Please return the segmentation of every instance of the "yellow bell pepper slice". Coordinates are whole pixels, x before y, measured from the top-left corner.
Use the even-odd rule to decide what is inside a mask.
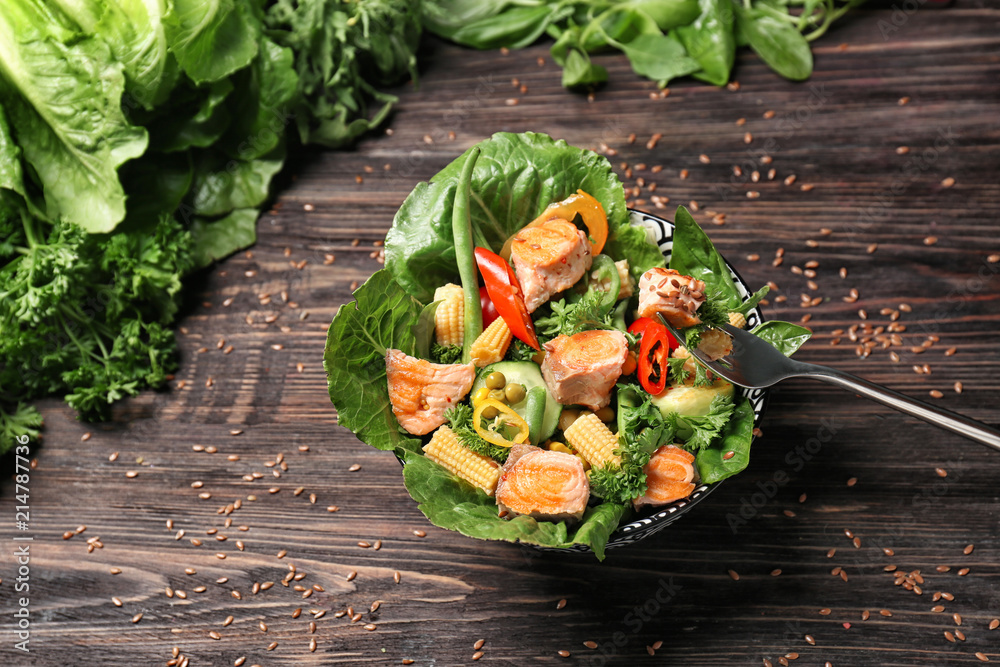
[[[524,443],[529,437],[529,424],[509,406],[495,399],[490,398],[483,401],[476,406],[472,421],[474,430],[485,440],[498,446],[510,448],[515,444]],[[519,430],[512,441],[507,439],[497,432],[481,428],[482,414],[487,407],[493,407],[499,412],[498,418],[503,424],[515,427]]]
[[[521,229],[535,226],[556,218],[560,218],[572,222],[578,213],[581,217],[587,229],[593,255],[600,254],[609,236],[609,227],[606,214],[600,202],[586,192],[578,189],[576,193],[562,201],[551,204],[534,220]],[[503,245],[500,255],[506,260],[510,261],[510,252],[515,233]]]

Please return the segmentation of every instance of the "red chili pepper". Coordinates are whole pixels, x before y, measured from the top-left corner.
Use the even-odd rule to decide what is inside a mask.
[[[480,287],[479,291],[481,304],[483,323],[484,329],[499,317],[499,313],[497,311],[495,306],[490,298],[486,287]]]
[[[648,326],[653,325],[662,329],[666,335],[669,345],[669,349],[671,352],[675,349],[680,346],[675,337],[659,322],[651,318],[646,317],[636,319],[628,328],[628,333],[641,337]]]
[[[667,360],[672,349],[678,346],[677,342],[664,325],[650,318],[639,318],[629,328],[629,333],[641,336],[637,372],[640,383],[644,390],[653,395],[659,395],[665,390],[668,373]]]
[[[532,320],[526,309],[520,287],[513,269],[500,256],[485,248],[477,247],[475,251],[476,261],[483,276],[487,291],[499,316],[503,318],[513,335],[535,349],[540,351],[540,346],[535,334]]]

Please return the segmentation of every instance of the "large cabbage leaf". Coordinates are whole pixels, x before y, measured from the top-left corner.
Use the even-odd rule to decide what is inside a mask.
[[[499,251],[506,239],[540,214],[550,203],[564,199],[582,189],[600,201],[607,213],[610,235],[604,252],[615,258],[627,258],[634,276],[638,277],[649,268],[663,265],[663,258],[658,249],[647,241],[644,231],[630,226],[622,185],[607,159],[591,151],[574,147],[540,133],[499,133],[476,145],[482,150],[472,177],[471,215],[476,244]],[[457,273],[451,223],[451,215],[459,170],[466,159],[466,152],[425,183],[418,184],[397,213],[386,239],[386,267],[407,292],[424,302],[429,300],[435,288],[452,280]]]

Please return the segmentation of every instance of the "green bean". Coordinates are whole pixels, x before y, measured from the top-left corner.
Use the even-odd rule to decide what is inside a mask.
[[[464,318],[463,363],[469,363],[471,359],[470,349],[473,343],[483,330],[477,267],[474,254],[474,244],[471,220],[470,195],[473,170],[481,150],[476,146],[469,153],[465,161],[458,182],[452,212],[453,234],[457,264],[464,294]]]
[[[537,386],[533,388],[528,392],[524,412],[524,417],[529,426],[529,443],[536,446],[539,444],[547,397],[547,393],[544,387]]]

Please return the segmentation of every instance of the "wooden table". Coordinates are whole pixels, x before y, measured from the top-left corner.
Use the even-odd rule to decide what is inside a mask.
[[[378,268],[379,244],[408,191],[493,130],[542,130],[578,145],[603,148],[647,183],[636,204],[655,211],[648,189],[676,204],[697,201],[699,221],[752,285],[777,283],[767,316],[808,323],[816,332],[800,358],[833,365],[985,421],[1000,422],[1000,262],[1000,103],[1000,10],[964,1],[951,9],[929,1],[911,15],[883,4],[858,11],[816,44],[816,73],[808,84],[786,83],[746,52],[738,59],[736,92],[683,81],[662,99],[617,56],[601,56],[612,82],[592,98],[565,92],[544,46],[510,54],[474,53],[429,40],[419,90],[403,87],[391,135],[369,137],[352,152],[306,153],[292,159],[272,210],[259,223],[259,243],[192,281],[188,311],[180,321],[181,366],[170,390],[122,402],[108,424],[82,424],[57,400],[44,403],[47,426],[30,484],[30,640],[30,654],[14,651],[13,483],[2,484],[4,662],[16,665],[151,665],[167,663],[175,646],[195,665],[280,665],[381,664],[456,665],[470,662],[482,637],[485,664],[685,665],[778,664],[780,658],[804,665],[953,665],[977,663],[975,651],[1000,661],[1000,633],[987,627],[1000,614],[999,453],[825,385],[793,380],[776,389],[750,467],[683,520],[641,544],[610,552],[605,562],[468,539],[430,526],[404,491],[398,463],[337,427],[321,363],[327,325],[356,284]],[[888,326],[905,325],[900,344],[859,358],[850,330]],[[892,569],[920,572],[922,595],[895,585]],[[773,158],[751,183],[752,159]],[[801,308],[801,294],[823,297],[816,307]],[[816,261],[815,290],[802,271]],[[361,620],[335,616],[350,606]],[[88,553],[88,537],[104,545]]]

